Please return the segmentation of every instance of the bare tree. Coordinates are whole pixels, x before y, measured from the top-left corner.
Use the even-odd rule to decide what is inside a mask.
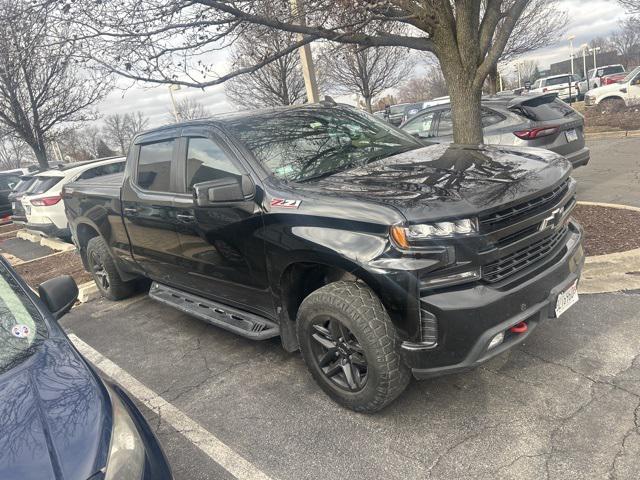
[[[99,158],[106,156],[112,156],[115,152],[111,151],[105,143],[103,139],[101,130],[95,125],[89,125],[80,129],[67,129],[58,133],[55,138],[56,143],[60,150],[64,161],[81,161]]]
[[[91,108],[108,93],[108,81],[103,77],[98,79],[81,70],[75,58],[76,44],[71,40],[61,43],[54,42],[56,38],[71,38],[67,25],[55,19],[50,8],[30,9],[25,0],[0,0],[0,123],[13,132],[30,146],[42,168],[48,167],[46,145],[54,130],[61,125],[96,118]]]
[[[19,137],[12,133],[4,133],[0,132],[0,170],[16,169],[34,162],[33,153],[28,145]]]
[[[313,41],[324,40],[364,47],[402,47],[417,51],[432,52],[438,58],[448,85],[451,98],[455,141],[462,143],[481,143],[483,139],[481,121],[480,99],[485,80],[503,54],[514,29],[525,11],[540,11],[543,16],[549,13],[553,0],[396,0],[370,1],[336,0],[305,0],[305,11],[284,12],[281,8],[273,12],[261,13],[254,8],[255,2],[244,0],[124,0],[116,2],[80,2],[69,0],[56,0],[64,14],[78,25],[78,38],[86,44],[84,50],[89,60],[106,69],[130,79],[202,88],[223,83],[237,75],[253,72]],[[217,61],[212,53],[231,44],[251,25],[259,25],[296,34],[296,40],[286,47],[268,54],[253,66],[236,69],[221,75],[216,73]],[[391,33],[408,26],[412,27],[404,33]]]
[[[321,65],[326,77],[326,81],[329,93],[346,94],[356,93],[362,97],[367,111],[372,112],[372,99],[391,87],[396,87],[407,81],[414,67],[414,63],[407,49],[396,47],[373,47],[363,48],[357,45],[345,45],[326,49],[322,57]]]
[[[520,73],[522,82],[528,81],[533,83],[539,75],[539,65],[537,61],[533,60],[525,60],[520,63]]]
[[[176,102],[176,111],[179,121],[192,120],[203,118],[205,118],[211,115],[209,111],[198,101],[188,97]],[[176,121],[173,110],[167,114],[166,118],[169,123],[172,123]]]
[[[300,103],[306,99],[305,85],[300,65],[300,58],[297,52],[292,52],[277,59],[256,71],[233,78],[225,84],[225,90],[229,99],[238,106],[250,108],[289,105]],[[274,52],[280,51],[295,42],[295,34],[281,31],[262,26],[254,26],[246,29],[242,36],[234,43],[231,58],[231,62],[234,69],[242,69],[249,68]]]
[[[619,25],[619,30],[613,33],[609,38],[610,44],[622,58],[625,67],[629,67],[640,55],[640,17],[630,17],[621,21]]]
[[[622,4],[625,8],[626,6],[627,11],[631,13],[636,13],[640,14],[640,1],[636,0],[618,0],[620,4]]]
[[[126,155],[130,144],[135,135],[146,128],[149,122],[148,118],[139,112],[122,114],[117,113],[104,117],[104,134],[107,141],[112,145],[116,145],[122,155]]]
[[[413,77],[400,89],[398,95],[401,102],[412,103],[448,95],[447,85],[441,70],[438,66],[433,66],[428,69],[426,73]]]

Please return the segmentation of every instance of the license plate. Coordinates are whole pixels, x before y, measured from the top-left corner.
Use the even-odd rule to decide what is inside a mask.
[[[572,130],[567,130],[565,133],[567,141],[569,143],[577,140],[578,139],[578,135],[575,129],[570,129]]]
[[[555,308],[555,316],[559,317],[578,301],[577,280],[572,285],[558,295]]]

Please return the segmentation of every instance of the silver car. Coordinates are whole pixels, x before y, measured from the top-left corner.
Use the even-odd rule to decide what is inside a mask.
[[[570,161],[574,167],[586,165],[590,158],[590,150],[585,146],[584,131],[584,117],[563,101],[557,98],[556,94],[540,94],[508,95],[501,94],[482,98],[482,120],[485,144],[536,147],[547,149],[562,155]],[[423,110],[402,124],[400,128],[416,137],[434,142],[443,143],[453,142],[453,127],[450,104],[444,104]]]

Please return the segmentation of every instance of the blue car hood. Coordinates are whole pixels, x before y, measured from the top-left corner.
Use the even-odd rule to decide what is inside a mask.
[[[23,363],[0,375],[0,479],[33,480],[87,479],[103,465],[110,434],[111,410],[109,398],[103,387],[64,337],[46,339],[35,354]]]

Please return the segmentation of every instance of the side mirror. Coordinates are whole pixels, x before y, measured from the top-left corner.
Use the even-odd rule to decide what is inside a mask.
[[[240,176],[232,176],[200,183],[193,185],[194,203],[198,206],[206,206],[225,203],[240,202],[250,200],[255,196],[255,186],[249,175],[242,175]]]
[[[64,275],[46,281],[41,284],[38,289],[39,296],[55,319],[58,320],[70,310],[77,299],[78,295],[78,288],[74,279],[68,275]]]
[[[621,88],[620,91],[621,93],[625,93],[625,95],[628,91],[627,88]]]

